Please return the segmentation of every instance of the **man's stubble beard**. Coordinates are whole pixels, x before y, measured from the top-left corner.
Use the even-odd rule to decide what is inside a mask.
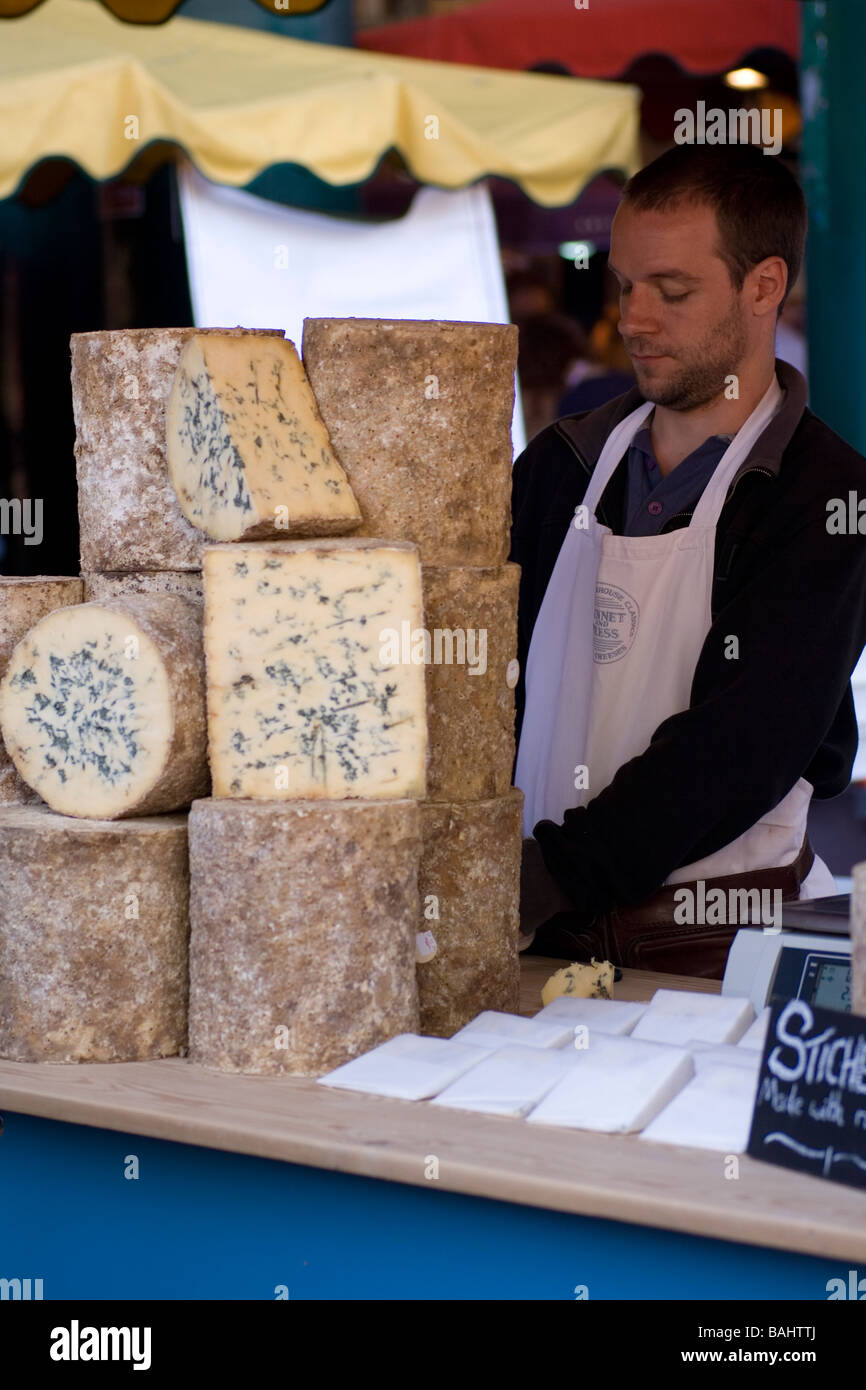
[[[727,383],[726,378],[736,374],[747,348],[745,316],[738,300],[734,298],[729,314],[712,331],[700,346],[690,350],[687,361],[677,357],[678,368],[663,382],[644,384],[641,380],[640,367],[637,363],[638,384],[645,399],[657,405],[679,411],[689,411],[709,404],[724,393]]]

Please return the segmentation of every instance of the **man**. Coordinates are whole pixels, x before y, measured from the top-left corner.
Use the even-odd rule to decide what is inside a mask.
[[[525,793],[522,942],[535,952],[583,960],[594,954],[624,965],[719,978],[739,922],[757,920],[745,889],[771,890],[768,902],[835,892],[835,880],[807,843],[806,824],[810,796],[837,796],[848,783],[858,740],[849,678],[866,640],[866,537],[832,524],[833,501],[866,489],[865,461],[806,408],[806,383],[793,367],[774,358],[776,320],[802,263],[806,218],[802,193],[783,165],[754,146],[677,146],[630,179],[612,227],[610,262],[621,292],[620,331],[634,366],[638,386],[597,410],[559,420],[536,435],[514,466],[512,560],[521,564],[517,783]],[[731,914],[701,913],[713,888],[722,889]]]

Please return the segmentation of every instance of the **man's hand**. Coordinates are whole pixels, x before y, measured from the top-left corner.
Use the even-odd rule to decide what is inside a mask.
[[[574,910],[574,905],[571,900],[557,885],[546,868],[537,841],[532,837],[523,839],[523,847],[521,868],[520,927],[521,935],[529,938],[535,929],[559,912]]]

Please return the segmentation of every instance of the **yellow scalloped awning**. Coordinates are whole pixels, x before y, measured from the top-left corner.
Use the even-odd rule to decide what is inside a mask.
[[[154,24],[163,22],[178,8],[183,0],[101,0],[108,10],[126,22]],[[310,14],[322,9],[330,0],[254,0],[260,7],[271,15],[290,21],[296,15]],[[0,0],[0,18],[19,16],[32,10],[45,0]],[[92,0],[97,4],[100,0]]]
[[[125,25],[91,0],[48,0],[20,18],[3,21],[0,31],[0,198],[13,194],[33,166],[49,157],[67,157],[99,181],[119,175],[147,146],[164,141],[183,148],[206,178],[243,187],[269,166],[286,162],[300,164],[331,185],[355,185],[373,173],[384,152],[396,148],[418,181],[446,188],[462,187],[487,174],[515,180],[537,203],[555,207],[571,202],[590,179],[606,168],[630,173],[638,167],[639,91],[628,85],[531,73],[515,73],[391,56],[309,42],[222,24],[173,18],[158,29]]]

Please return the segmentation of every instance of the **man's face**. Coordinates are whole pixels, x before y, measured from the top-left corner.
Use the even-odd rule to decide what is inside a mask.
[[[709,403],[725,391],[725,377],[736,373],[749,345],[747,319],[741,295],[733,286],[728,268],[717,253],[719,233],[714,211],[708,206],[684,204],[667,211],[636,211],[624,202],[617,211],[611,233],[610,267],[619,282],[621,314],[619,330],[635,369],[638,385],[645,399],[674,410],[687,411]]]

